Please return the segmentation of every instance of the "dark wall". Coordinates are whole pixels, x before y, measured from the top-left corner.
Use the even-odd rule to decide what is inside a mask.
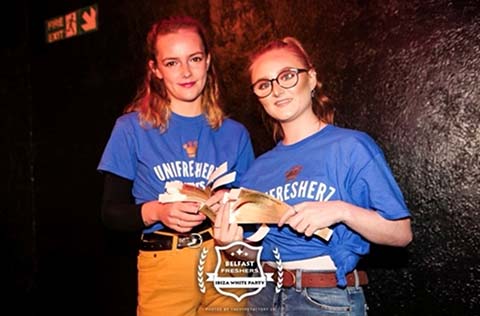
[[[0,87],[0,115],[1,119],[0,128],[1,155],[0,165],[2,206],[0,208],[0,245],[2,253],[0,264],[0,286],[2,290],[0,313],[4,313],[10,303],[19,302],[21,297],[27,303],[31,302],[35,285],[35,274],[37,267],[37,259],[35,225],[35,218],[33,206],[34,194],[32,180],[33,155],[31,134],[32,128],[32,96],[30,76],[31,63],[29,53],[28,40],[27,6],[22,2],[4,3],[4,11],[8,13],[0,21],[1,38],[0,63],[1,82]]]
[[[213,33],[215,61],[221,73],[221,84],[227,113],[245,124],[251,132],[257,154],[273,146],[271,138],[262,126],[257,103],[248,90],[249,81],[245,71],[247,52],[258,44],[273,37],[292,35],[300,39],[311,53],[326,92],[336,103],[338,125],[364,130],[374,137],[383,148],[413,214],[414,242],[405,249],[375,246],[365,263],[372,283],[365,289],[371,315],[478,315],[480,302],[480,271],[477,252],[479,247],[480,171],[480,4],[476,1],[300,1],[206,1],[98,1],[100,27],[96,32],[49,44],[44,41],[44,20],[95,3],[84,1],[23,1],[6,4],[7,18],[2,20],[1,135],[3,154],[1,158],[3,206],[0,210],[0,234],[4,256],[0,263],[1,285],[8,293],[0,309],[13,309],[15,315],[35,315],[43,312],[52,315],[133,315],[135,311],[135,235],[107,231],[98,217],[103,181],[95,169],[116,117],[133,96],[143,70],[143,40],[149,25],[154,20],[172,14],[190,14],[203,21]]]

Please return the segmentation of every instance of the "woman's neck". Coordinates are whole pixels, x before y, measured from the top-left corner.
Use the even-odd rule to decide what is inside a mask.
[[[283,131],[284,135],[283,142],[284,145],[290,145],[298,142],[314,134],[324,128],[327,124],[321,121],[315,116],[315,119],[303,120],[298,120],[290,122],[285,122],[281,124]]]
[[[201,97],[193,102],[185,102],[177,101],[170,106],[172,111],[173,112],[179,115],[189,117],[193,117],[202,114],[201,101]]]

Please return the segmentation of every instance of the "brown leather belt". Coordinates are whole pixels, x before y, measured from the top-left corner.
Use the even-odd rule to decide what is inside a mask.
[[[213,238],[210,229],[202,232],[196,233],[183,234],[179,233],[173,233],[160,231],[156,231],[151,233],[142,234],[139,249],[143,251],[157,251],[177,249],[190,248],[196,248],[200,247],[203,242],[209,240]]]
[[[305,270],[301,270],[301,284],[302,288],[322,288],[337,287],[337,280],[335,272],[316,272]],[[294,287],[296,284],[296,280],[297,270],[289,270],[283,269],[283,287]],[[368,278],[365,271],[357,271],[358,279],[357,285],[364,285],[368,284]],[[278,283],[278,270],[266,264],[263,264],[263,268],[264,272],[273,273],[273,279]],[[351,272],[346,275],[347,286],[355,286],[355,276],[354,272]]]

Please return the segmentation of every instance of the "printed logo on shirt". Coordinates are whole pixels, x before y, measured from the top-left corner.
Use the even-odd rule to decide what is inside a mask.
[[[303,166],[299,165],[295,165],[297,166],[294,166],[289,170],[285,173],[286,179],[288,181],[294,180],[299,174],[303,168]]]
[[[191,158],[191,159],[196,157],[198,146],[198,141],[187,141],[184,145],[183,143],[183,148],[185,151],[188,157]]]

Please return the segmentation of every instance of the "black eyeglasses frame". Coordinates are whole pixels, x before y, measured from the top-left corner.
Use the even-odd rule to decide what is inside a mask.
[[[254,83],[250,85],[250,87],[253,93],[259,98],[263,98],[267,97],[272,93],[273,89],[273,81],[277,82],[278,85],[284,89],[289,89],[294,87],[298,84],[299,78],[299,74],[304,72],[308,72],[310,70],[302,68],[297,68],[291,67],[293,68],[287,68],[281,71],[275,78],[269,79],[260,79],[258,80]],[[284,87],[278,80],[281,74],[282,74],[287,71],[292,71],[296,73],[297,80],[294,84],[288,87]],[[255,91],[254,87],[261,81],[269,81],[271,85],[270,86],[270,92],[263,96],[259,96],[259,95],[255,93]]]

